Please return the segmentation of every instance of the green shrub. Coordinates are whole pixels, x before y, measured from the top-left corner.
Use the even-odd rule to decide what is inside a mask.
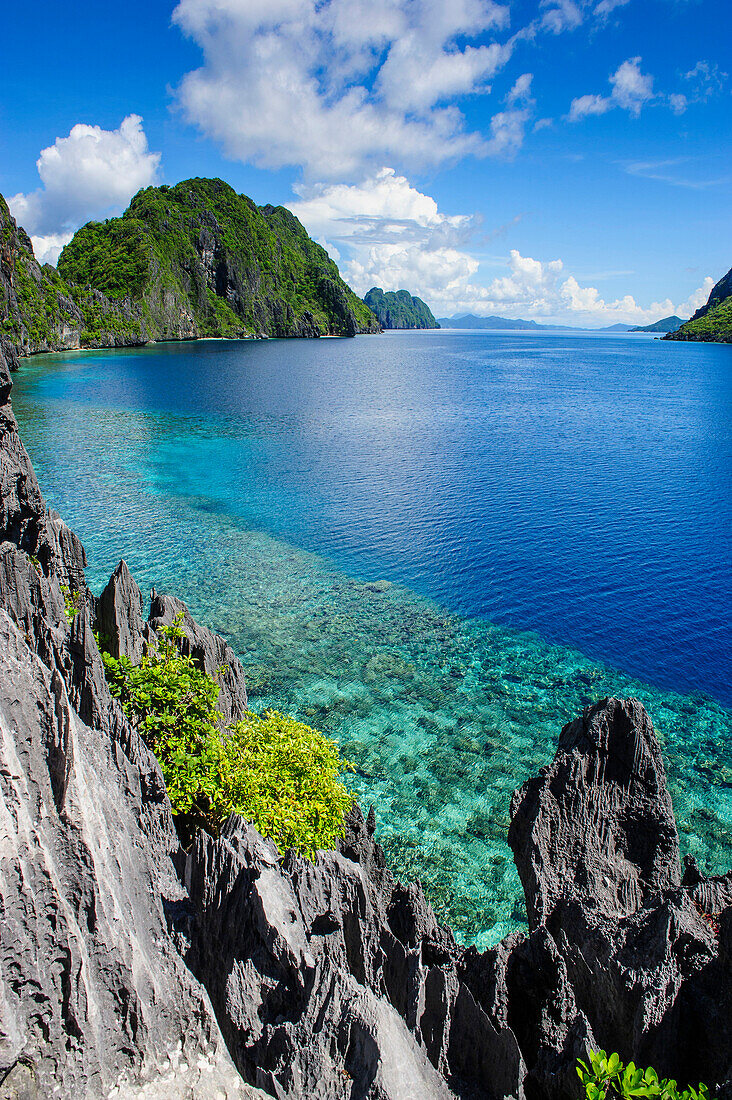
[[[71,624],[80,610],[80,596],[78,592],[73,592],[67,585],[61,585],[61,591],[63,596],[64,602],[65,613],[68,623]],[[35,559],[36,568],[38,568],[37,559]]]
[[[150,648],[138,665],[103,652],[105,669],[111,690],[160,762],[174,814],[184,843],[199,826],[216,836],[230,812],[237,812],[252,822],[263,835],[273,839],[281,853],[289,847],[311,857],[318,848],[331,848],[343,831],[343,818],[353,799],[339,778],[348,767],[334,743],[302,723],[270,710],[261,716],[250,713],[230,728],[222,729],[222,716],[217,707],[219,682],[196,666],[191,657],[182,655],[178,644],[183,634],[179,616],[173,625],[162,629],[158,648]]]
[[[710,1100],[707,1086],[699,1084],[697,1090],[692,1087],[682,1090],[678,1088],[677,1082],[671,1079],[660,1079],[654,1069],[648,1068],[644,1070],[636,1067],[633,1061],[624,1066],[617,1053],[609,1055],[602,1051],[590,1053],[590,1066],[578,1060],[577,1072],[584,1087],[586,1100],[653,1100]]]

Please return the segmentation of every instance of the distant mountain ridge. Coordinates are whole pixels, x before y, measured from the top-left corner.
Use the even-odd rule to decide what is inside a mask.
[[[638,326],[630,329],[631,332],[643,332],[654,333],[658,332],[667,333],[674,332],[684,324],[684,320],[676,315],[672,315],[646,326]]]
[[[663,339],[675,340],[732,343],[732,268],[714,286],[706,303],[685,323],[677,331],[666,334]]]
[[[443,328],[531,330],[565,328],[569,326],[542,325],[532,320],[514,319],[495,316],[482,317],[472,314],[465,314],[450,318],[438,318],[439,325]]]
[[[424,301],[405,290],[384,292],[380,287],[372,287],[365,296],[364,302],[377,318],[384,329],[438,329],[440,325]]]

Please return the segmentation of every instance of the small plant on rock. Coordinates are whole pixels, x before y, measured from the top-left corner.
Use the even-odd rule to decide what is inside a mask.
[[[216,836],[230,813],[237,812],[252,822],[263,835],[272,839],[282,853],[290,847],[311,858],[319,848],[332,848],[343,831],[344,816],[353,799],[339,778],[349,766],[340,756],[337,746],[322,734],[291,718],[270,710],[261,716],[251,713],[229,728],[223,728],[218,704],[219,680],[198,668],[191,657],[181,654],[179,644],[183,634],[180,615],[172,625],[162,628],[157,647],[151,647],[137,665],[103,652],[105,671],[113,693],[159,761],[183,843],[188,842],[198,827]]]
[[[632,1061],[625,1066],[617,1053],[607,1054],[603,1050],[590,1053],[590,1065],[578,1060],[577,1073],[584,1087],[586,1100],[663,1100],[710,1100],[707,1085],[701,1084],[696,1088],[679,1089],[676,1081],[671,1079],[661,1079],[653,1068],[638,1069]]]

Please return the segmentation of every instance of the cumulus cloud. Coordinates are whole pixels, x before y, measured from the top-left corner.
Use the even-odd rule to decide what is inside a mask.
[[[301,185],[296,189],[300,198],[288,205],[310,232],[320,240],[334,258],[340,258],[342,272],[350,284],[362,294],[377,284],[389,289],[400,289],[404,286],[448,286],[456,280],[469,278],[478,269],[478,262],[461,249],[479,229],[480,218],[470,215],[447,215],[440,212],[434,199],[418,190],[392,168],[381,168],[361,184]]]
[[[510,60],[514,41],[479,41],[506,29],[509,9],[491,0],[456,0],[448,5],[429,0],[242,0],[179,0],[172,19],[203,49],[203,66],[185,76],[177,93],[185,117],[222,146],[227,155],[270,169],[297,164],[313,179],[354,177],[368,167],[391,161],[433,166],[453,157],[497,151],[478,134],[468,131],[454,100],[459,96],[487,93],[489,80]]]
[[[340,263],[342,274],[361,296],[375,284],[386,290],[407,289],[423,298],[438,316],[469,312],[484,316],[494,314],[597,327],[620,322],[645,325],[675,311],[686,317],[695,309],[691,300],[675,310],[670,300],[657,301],[645,308],[629,295],[606,301],[595,287],[581,284],[565,267],[561,259],[541,261],[512,249],[505,262],[505,272],[483,281],[480,261],[470,250],[477,236],[486,240],[479,217],[461,214],[444,214],[431,196],[414,187],[405,176],[384,167],[360,184],[335,184],[299,185],[299,198],[289,207]],[[694,294],[708,296],[706,284]],[[528,80],[521,85],[528,94]]]
[[[654,98],[653,85],[653,77],[640,71],[641,57],[636,57],[625,60],[609,78],[611,89],[610,95],[589,94],[573,99],[568,116],[570,121],[577,121],[591,115],[601,115],[616,107],[622,108],[637,118],[646,103]]]
[[[154,182],[159,168],[160,154],[149,151],[140,115],[131,114],[125,118],[116,130],[105,130],[100,127],[80,123],[74,126],[66,137],[56,139],[54,144],[42,150],[36,163],[42,186],[35,191],[10,197],[8,203],[14,217],[31,235],[38,259],[54,262],[76,228],[89,218],[107,216],[121,211],[136,191]]]

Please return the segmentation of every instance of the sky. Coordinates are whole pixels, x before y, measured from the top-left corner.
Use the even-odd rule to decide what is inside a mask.
[[[73,231],[86,221],[120,214],[139,188],[199,176],[219,176],[258,203],[286,204],[336,260],[346,281],[361,295],[374,285],[421,295],[439,317],[472,312],[583,326],[652,322],[670,312],[689,317],[732,263],[732,4],[727,0],[258,0],[129,0],[122,6],[79,0],[72,6],[39,0],[33,5],[14,5],[4,13],[4,61],[0,75],[0,190],[42,259],[53,263]]]

